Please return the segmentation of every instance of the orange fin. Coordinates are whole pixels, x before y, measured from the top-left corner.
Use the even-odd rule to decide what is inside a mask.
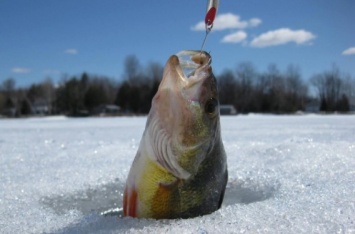
[[[123,203],[124,205],[123,209],[124,215],[125,216],[137,217],[137,200],[138,196],[137,192],[133,189],[131,191],[129,195],[128,196],[127,188],[124,193]]]

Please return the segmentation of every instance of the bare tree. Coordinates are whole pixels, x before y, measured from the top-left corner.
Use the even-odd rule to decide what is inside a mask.
[[[288,110],[293,112],[299,110],[303,110],[304,108],[306,99],[308,95],[308,90],[307,86],[302,79],[299,67],[293,66],[295,65],[289,65],[286,71],[285,78],[285,87],[286,97],[288,102],[288,106],[287,108]]]
[[[5,97],[2,93],[1,91],[0,94],[0,116],[1,114],[4,110],[5,102]]]
[[[345,74],[342,80],[343,86],[342,84],[342,89],[341,93],[345,95],[350,98],[350,99],[355,98],[355,78],[348,74]]]
[[[9,78],[9,79],[4,80],[0,88],[1,88],[2,91],[6,97],[6,98],[10,98],[13,93],[13,92],[15,89],[15,83],[16,83],[14,79],[13,78]]]
[[[15,89],[15,80],[11,78],[4,80],[0,87],[0,89],[3,94],[4,98],[3,111],[2,111],[6,116],[10,116],[13,117],[17,115],[17,98],[15,94],[16,90]]]
[[[150,109],[151,103],[151,101],[156,93],[160,84],[163,74],[163,70],[164,70],[163,66],[158,63],[150,63],[147,68],[147,73],[149,78],[151,82],[150,89],[148,96],[149,104],[148,103],[149,108],[147,109]]]
[[[336,110],[336,104],[338,100],[339,100],[341,96],[342,84],[342,78],[339,69],[335,66],[334,65],[331,71],[326,71],[323,73],[314,75],[310,80],[312,85],[315,86],[318,92],[318,95],[321,102],[320,110],[323,111],[332,111]]]
[[[286,103],[284,98],[285,92],[285,81],[281,73],[277,67],[276,64],[271,64],[268,68],[267,72],[264,74],[267,87],[266,89],[264,105],[264,111],[269,112],[274,112],[278,113],[282,112],[285,108]]]
[[[138,58],[134,55],[129,55],[131,56],[127,56],[124,62],[124,79],[128,80],[129,82],[138,83],[141,81],[140,76],[139,78],[141,71],[141,67]]]
[[[232,71],[228,70],[225,70],[222,74],[218,76],[218,82],[219,100],[221,104],[235,104],[236,96],[236,81]]]
[[[256,80],[257,78],[257,73],[255,68],[252,63],[248,62],[244,62],[239,64],[236,70],[237,91],[237,101],[236,99],[238,111],[245,113],[247,113],[255,109],[256,104],[255,103],[255,88],[254,90]]]

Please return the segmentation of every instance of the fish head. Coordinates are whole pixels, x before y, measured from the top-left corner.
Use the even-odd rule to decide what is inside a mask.
[[[186,178],[196,173],[200,164],[204,159],[216,139],[220,134],[219,119],[219,106],[216,80],[212,72],[211,61],[211,57],[207,52],[195,51],[183,51],[170,57],[167,62],[164,70],[163,77],[158,90],[152,101],[152,108],[147,123],[148,125],[153,119],[157,124],[154,130],[154,134],[164,135],[164,145],[158,147],[167,148],[165,155],[159,156],[157,161],[170,171],[175,175],[181,178]]]

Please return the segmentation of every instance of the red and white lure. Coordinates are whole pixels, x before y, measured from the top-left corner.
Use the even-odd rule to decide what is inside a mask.
[[[205,17],[205,23],[206,33],[201,47],[201,51],[202,51],[207,38],[207,36],[212,29],[213,27],[213,23],[215,19],[217,12],[219,1],[220,0],[208,0],[206,16]]]

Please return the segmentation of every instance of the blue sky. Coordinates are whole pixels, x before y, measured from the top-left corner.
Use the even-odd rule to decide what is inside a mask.
[[[85,71],[91,74],[104,75],[120,80],[123,74],[124,59],[129,55],[136,55],[143,67],[151,62],[157,62],[164,65],[170,55],[185,49],[200,49],[205,32],[200,27],[205,15],[207,0],[199,0],[57,0],[0,0],[0,82],[10,77],[15,79],[17,86],[25,86],[51,77],[55,81],[60,79],[64,74],[77,75]],[[250,0],[221,0],[213,30],[210,34],[204,48],[211,53],[213,60],[212,64],[216,75],[220,74],[224,69],[235,69],[239,62],[252,62],[259,71],[265,71],[270,64],[275,63],[281,71],[291,64],[298,66],[301,70],[303,78],[307,79],[314,74],[328,70],[335,64],[345,73],[355,76],[355,13],[355,0],[274,0],[270,1]]]

